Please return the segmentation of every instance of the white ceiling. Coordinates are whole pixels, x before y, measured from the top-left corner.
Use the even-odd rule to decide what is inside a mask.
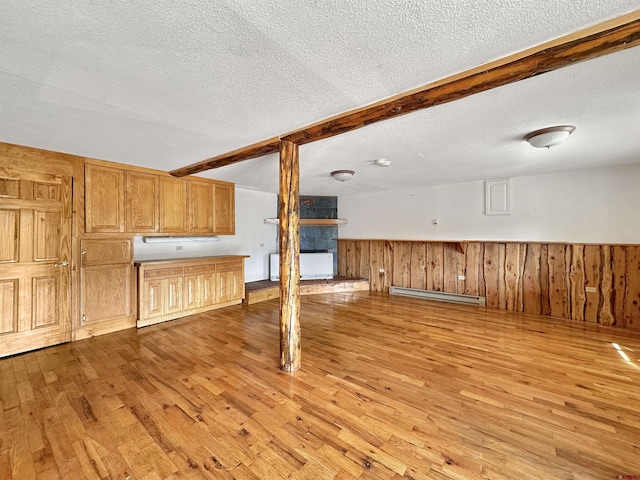
[[[493,60],[640,8],[640,0],[408,0],[384,1],[361,0],[233,1],[186,2],[177,0],[71,0],[67,1],[3,0],[0,5],[0,141],[31,146],[131,164],[170,170],[267,138]],[[303,194],[342,195],[385,189],[408,188],[477,179],[640,162],[640,48],[635,48],[301,147],[301,190]],[[272,192],[278,191],[278,160],[274,155],[211,171],[205,175]],[[521,137],[533,129],[567,123],[578,126],[568,143],[550,150],[532,149]],[[349,167],[357,172],[352,181],[342,184],[330,178],[329,171]],[[384,169],[371,164],[378,156],[391,160],[392,166]]]

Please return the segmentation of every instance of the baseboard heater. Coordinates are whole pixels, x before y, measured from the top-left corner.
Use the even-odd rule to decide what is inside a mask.
[[[480,306],[486,306],[486,297],[449,293],[434,291],[391,286],[389,290],[390,294],[413,297],[453,303]]]

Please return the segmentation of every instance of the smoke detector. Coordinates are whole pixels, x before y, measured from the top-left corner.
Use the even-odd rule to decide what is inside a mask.
[[[388,160],[384,158],[379,158],[375,160],[374,159],[374,164],[375,164],[382,167],[386,167],[391,165],[391,162]]]

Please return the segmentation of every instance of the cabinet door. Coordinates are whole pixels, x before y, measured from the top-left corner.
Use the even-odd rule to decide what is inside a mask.
[[[162,280],[156,279],[144,281],[143,294],[143,300],[140,308],[144,311],[142,316],[146,321],[146,319],[158,317],[162,315],[164,310],[164,304]]]
[[[188,201],[189,223],[189,232],[194,233],[198,233],[209,234],[213,233],[213,185],[210,183],[190,180],[188,183]]]
[[[85,267],[81,268],[81,329],[85,330],[79,337],[85,337],[110,331],[117,327],[124,327],[133,326],[131,294],[132,282],[132,266],[128,264],[102,265]]]
[[[163,280],[163,286],[165,298],[164,313],[165,314],[179,313],[183,308],[183,277],[173,278]]]
[[[125,231],[124,170],[115,168],[86,164],[85,169],[85,227],[87,233],[117,233]]]
[[[233,184],[216,184],[214,188],[214,233],[219,234],[235,234],[235,192]]]
[[[126,171],[126,178],[127,191],[126,202],[126,231],[134,233],[150,233],[159,231],[159,209],[158,186],[158,176],[156,175],[130,171]]]
[[[192,309],[197,308],[201,306],[201,302],[200,283],[198,276],[195,275],[191,276],[186,276],[184,280],[184,309]]]
[[[218,288],[217,295],[217,303],[225,303],[231,301],[233,296],[233,272],[229,271],[217,273],[217,284]]]
[[[244,275],[242,271],[234,271],[233,274],[233,280],[232,278],[233,283],[232,300],[242,300],[245,296],[245,292]]]
[[[129,238],[91,239],[81,239],[81,267],[101,265],[131,264],[133,257],[133,251],[132,240]]]
[[[199,275],[200,294],[201,306],[204,307],[210,306],[216,303],[217,299],[216,298],[217,287],[216,282],[216,273],[210,273],[208,274]]]
[[[234,261],[230,262],[221,263],[216,266],[218,287],[218,303],[225,303],[234,300],[242,299],[244,295],[244,281],[243,264],[239,261]]]
[[[186,213],[187,191],[187,181],[165,177],[160,177],[160,231],[163,233],[185,233],[187,230],[187,217]]]
[[[132,240],[128,238],[113,238],[89,239],[85,238],[80,241],[81,250],[80,271],[80,301],[81,315],[80,326],[75,333],[75,338],[80,339],[133,326],[135,322],[132,298],[133,290]]]

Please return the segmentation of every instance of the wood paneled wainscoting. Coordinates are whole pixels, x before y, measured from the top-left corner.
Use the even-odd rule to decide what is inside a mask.
[[[453,293],[485,296],[489,307],[611,325],[640,329],[640,245],[607,245],[516,242],[414,241],[338,239],[338,271],[341,276],[370,278],[370,290],[388,292],[391,285]]]

